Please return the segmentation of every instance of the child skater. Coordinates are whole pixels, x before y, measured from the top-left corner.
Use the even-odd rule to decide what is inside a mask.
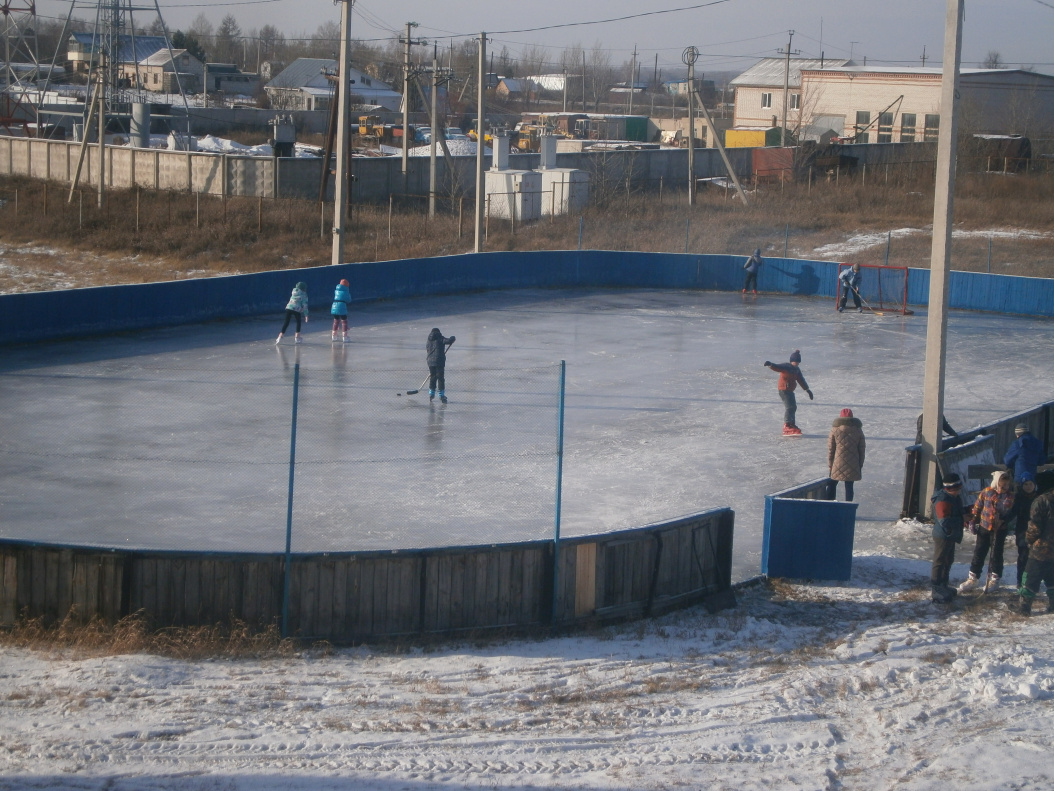
[[[781,364],[765,361],[764,365],[781,375],[778,384],[778,391],[785,408],[783,435],[788,436],[800,436],[802,432],[795,423],[796,409],[796,400],[794,391],[799,383],[812,401],[813,394],[799,369],[801,354],[799,350],[795,350],[790,356],[789,363]]]
[[[348,306],[351,300],[348,280],[342,278],[335,290],[331,311],[333,318],[333,323],[331,335],[331,341],[336,342],[338,325],[342,326],[343,337],[341,341],[345,343],[349,342],[348,333]]]
[[[1004,543],[1009,529],[1008,521],[1012,515],[1014,503],[1014,494],[1011,484],[1011,475],[998,470],[993,476],[992,484],[981,491],[975,502],[970,520],[971,532],[976,532],[976,541],[968,577],[959,587],[960,593],[977,586],[987,556],[991,549],[989,573],[984,584],[984,592],[997,589],[1003,570]]]
[[[302,344],[301,331],[301,319],[306,323],[309,319],[308,297],[306,283],[302,281],[297,283],[293,290],[285,311],[285,319],[281,331],[275,341],[276,345],[280,343],[289,325],[291,320],[295,318],[296,324],[295,343]]]
[[[438,328],[433,328],[429,333],[426,344],[427,363],[429,370],[429,399],[433,400],[438,392],[441,402],[445,404],[449,401],[445,394],[445,372],[446,350],[455,342],[455,336],[444,337]]]

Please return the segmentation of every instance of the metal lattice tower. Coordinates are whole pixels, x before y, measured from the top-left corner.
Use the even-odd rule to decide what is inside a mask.
[[[0,0],[0,25],[3,37],[2,53],[3,61],[0,71],[0,126],[9,127],[13,124],[25,125],[35,119],[35,107],[25,100],[23,86],[34,87],[40,72],[37,54],[36,25],[36,0]]]

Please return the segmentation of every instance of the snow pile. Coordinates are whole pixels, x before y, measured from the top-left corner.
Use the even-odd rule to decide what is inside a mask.
[[[457,138],[447,140],[447,146],[451,156],[476,156],[476,142],[471,140]],[[431,144],[409,148],[408,155],[416,157],[430,157]],[[380,148],[381,153],[390,156],[401,156],[402,148],[383,145]],[[437,157],[443,157],[442,147],[437,142],[436,153]]]
[[[813,251],[819,260],[843,260],[866,250],[885,245],[889,237],[895,240],[915,235],[932,233],[932,228],[921,229],[917,228],[902,228],[884,232],[878,232],[854,234],[845,240],[817,247]],[[979,238],[1039,240],[1054,237],[1053,233],[1016,229],[989,229],[975,231],[953,230],[953,239]]]
[[[356,648],[268,661],[179,661],[139,655],[92,658],[41,656],[19,649],[0,648],[0,726],[4,735],[0,766],[5,790],[75,785],[79,789],[289,789],[354,788],[359,790],[495,788],[640,789],[705,788],[739,789],[1050,788],[1054,689],[1054,615],[1024,619],[1005,610],[1006,598],[979,598],[949,609],[930,604],[925,586],[928,563],[858,555],[849,585],[758,584],[738,591],[739,606],[713,615],[698,607],[651,621],[566,637],[395,651]]]

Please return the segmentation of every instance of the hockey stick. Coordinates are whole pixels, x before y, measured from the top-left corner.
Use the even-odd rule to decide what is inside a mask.
[[[429,380],[431,374],[428,374],[424,379],[417,389],[407,390],[404,395],[412,395],[419,393],[423,389],[425,385]],[[399,396],[403,395],[401,392],[396,395]]]
[[[884,312],[876,311],[867,301],[860,293],[858,289],[854,287],[850,286],[850,287],[855,294],[863,303],[867,307],[869,311],[876,315],[880,316],[884,316],[886,314]]]

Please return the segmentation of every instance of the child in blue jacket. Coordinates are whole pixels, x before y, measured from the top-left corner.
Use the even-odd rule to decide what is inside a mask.
[[[349,342],[347,317],[348,313],[348,306],[351,300],[348,280],[342,278],[335,290],[331,311],[333,318],[333,323],[331,335],[331,341],[336,342],[337,338],[338,325],[342,327],[343,343]]]

